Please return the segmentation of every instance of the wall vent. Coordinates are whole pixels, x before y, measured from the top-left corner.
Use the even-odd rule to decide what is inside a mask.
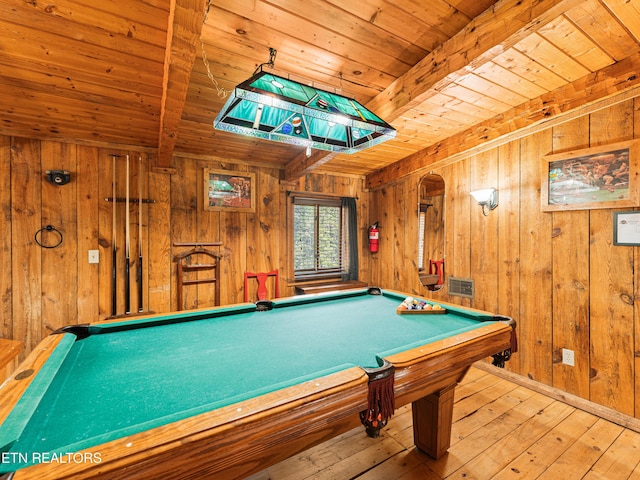
[[[451,295],[455,295],[470,298],[474,298],[474,281],[471,279],[467,279],[451,277],[448,277],[448,293]]]

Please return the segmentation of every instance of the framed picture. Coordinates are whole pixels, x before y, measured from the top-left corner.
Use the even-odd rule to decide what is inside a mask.
[[[251,212],[255,211],[255,191],[256,185],[255,174],[247,172],[210,169],[204,168],[204,209],[211,211],[244,212]]]
[[[542,165],[541,204],[542,211],[576,210],[631,207],[639,205],[638,167],[639,149],[638,139],[613,144],[545,156]]]
[[[640,211],[627,211],[623,212],[614,212],[614,245],[631,246],[640,246]]]

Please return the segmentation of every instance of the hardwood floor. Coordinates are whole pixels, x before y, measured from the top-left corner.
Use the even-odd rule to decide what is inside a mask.
[[[640,433],[562,402],[551,397],[474,367],[456,389],[452,443],[448,454],[436,461],[417,451],[413,444],[411,410],[409,405],[398,410],[378,439],[368,438],[360,427],[254,475],[250,480],[345,480],[349,479],[368,480],[519,479],[570,480],[575,479],[640,480]]]

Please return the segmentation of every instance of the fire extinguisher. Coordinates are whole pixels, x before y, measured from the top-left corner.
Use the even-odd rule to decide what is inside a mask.
[[[379,244],[379,236],[378,221],[369,228],[369,251],[372,253],[377,253]]]

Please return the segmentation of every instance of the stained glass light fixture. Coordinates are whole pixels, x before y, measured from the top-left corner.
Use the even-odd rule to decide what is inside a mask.
[[[214,121],[214,128],[257,138],[343,153],[353,153],[362,150],[396,137],[396,130],[354,99],[309,86],[264,71],[260,68],[253,76],[237,86]]]

